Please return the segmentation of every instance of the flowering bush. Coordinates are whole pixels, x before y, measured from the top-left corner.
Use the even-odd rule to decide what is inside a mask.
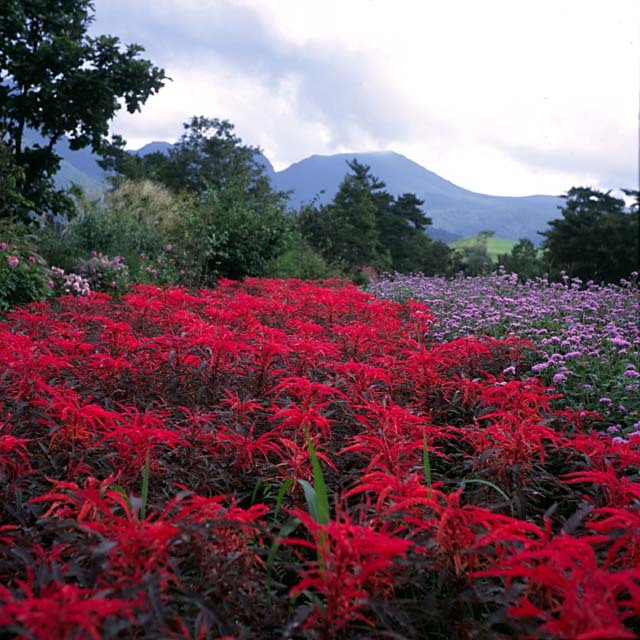
[[[81,259],[75,264],[74,271],[82,278],[87,281],[91,290],[95,291],[121,294],[126,290],[129,284],[129,270],[123,257],[117,256],[110,258],[94,251],[89,259]]]
[[[70,294],[77,296],[87,296],[91,291],[90,281],[75,273],[66,274],[63,269],[55,266],[51,268],[51,280],[49,284],[54,290],[57,295]]]
[[[5,312],[15,305],[23,304],[47,297],[51,293],[49,285],[49,276],[46,263],[35,251],[34,245],[24,229],[4,224],[0,228],[0,312]]]
[[[529,373],[535,346],[516,337],[473,336],[425,340],[426,327],[440,322],[423,303],[382,301],[338,281],[319,283],[249,279],[241,283],[221,280],[216,291],[138,285],[117,300],[103,293],[61,298],[10,312],[0,333],[0,503],[0,628],[8,638],[308,638],[312,640],[371,638],[542,638],[565,640],[635,638],[640,632],[639,441],[616,440],[593,429],[603,418],[583,410],[556,407],[560,394]]]
[[[135,281],[141,283],[164,284],[184,284],[185,280],[185,271],[181,269],[174,255],[174,248],[172,244],[166,244],[164,250],[152,256],[144,252],[139,254],[139,262],[135,276]]]

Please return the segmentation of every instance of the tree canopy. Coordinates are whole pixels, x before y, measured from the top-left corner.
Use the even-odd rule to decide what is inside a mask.
[[[433,243],[424,231],[432,222],[422,209],[424,202],[411,192],[396,197],[385,190],[385,183],[371,174],[370,167],[354,160],[347,162],[350,171],[343,180],[332,202],[326,206],[305,208],[300,215],[301,230],[308,242],[330,262],[340,264],[348,269],[371,266],[379,270],[432,273],[443,268],[448,259],[449,252],[444,243]]]
[[[615,281],[628,276],[632,271],[638,269],[638,192],[628,191],[624,193],[635,198],[636,202],[630,212],[626,210],[624,200],[593,188],[583,187],[573,187],[563,196],[565,203],[561,209],[562,218],[550,221],[548,230],[542,233],[545,238],[543,245],[549,265],[556,270],[563,270],[570,276],[578,277],[584,280]]]
[[[103,166],[116,172],[116,182],[121,178],[133,180],[149,179],[164,185],[176,194],[183,193],[200,196],[213,192],[242,191],[246,197],[258,200],[263,204],[279,202],[285,194],[273,191],[263,165],[256,159],[260,149],[244,144],[234,132],[234,125],[227,120],[194,115],[188,122],[183,123],[184,132],[179,141],[164,153],[156,152],[141,156],[125,152],[119,139],[108,151]]]
[[[115,181],[148,179],[165,186],[174,194],[182,197],[186,205],[173,229],[176,240],[184,249],[192,270],[205,282],[218,275],[234,278],[263,274],[268,263],[284,252],[290,244],[293,222],[286,209],[286,193],[273,190],[263,165],[256,159],[260,149],[245,145],[234,132],[234,125],[227,120],[195,116],[184,124],[184,132],[179,141],[165,153],[156,153],[140,156],[124,151],[121,144],[112,145],[103,165],[116,171]]]
[[[22,198],[7,198],[0,215],[29,221],[34,214],[45,217],[70,211],[72,202],[68,195],[54,186],[53,178],[60,165],[60,158],[53,149],[62,136],[67,136],[72,150],[90,146],[93,152],[100,154],[109,146],[109,124],[122,105],[131,113],[139,110],[146,100],[163,86],[166,79],[164,71],[139,55],[145,50],[138,44],[123,45],[117,37],[102,35],[93,38],[87,34],[94,8],[92,0],[4,0],[0,14],[0,141],[8,148],[14,168],[9,172],[12,182],[2,182],[0,191],[15,190]]]

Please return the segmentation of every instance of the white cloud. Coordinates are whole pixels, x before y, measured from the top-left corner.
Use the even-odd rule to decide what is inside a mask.
[[[275,3],[264,0],[137,0],[134,19],[125,0],[97,0],[97,32],[103,22],[125,40],[141,41],[154,61],[165,66],[174,80],[145,106],[141,115],[119,117],[116,126],[134,146],[156,138],[171,139],[180,134],[180,123],[195,114],[231,119],[244,142],[261,146],[277,169],[312,154],[393,148],[461,186],[483,192],[510,195],[563,192],[575,183],[605,187],[634,186],[637,176],[638,59],[640,4],[632,0],[566,0],[562,1],[456,0],[447,3],[415,0],[279,0]]]

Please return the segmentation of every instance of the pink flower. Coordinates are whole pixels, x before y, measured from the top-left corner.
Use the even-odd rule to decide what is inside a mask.
[[[36,261],[36,260],[35,256],[29,256],[29,261],[33,263],[37,262]]]
[[[16,256],[7,256],[7,260],[10,268],[16,268],[20,261],[18,257]]]
[[[8,244],[4,242],[0,242],[0,251],[4,251],[8,249]]]
[[[167,244],[165,248],[166,250],[166,251],[170,252],[171,251],[173,247],[172,244]]]

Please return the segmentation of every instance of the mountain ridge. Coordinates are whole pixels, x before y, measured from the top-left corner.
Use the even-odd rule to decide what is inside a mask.
[[[497,196],[470,191],[440,176],[407,157],[392,150],[384,151],[340,153],[328,155],[315,154],[293,163],[281,171],[275,171],[267,157],[260,152],[255,159],[263,165],[275,189],[290,193],[289,205],[295,209],[312,202],[321,205],[331,202],[348,170],[347,161],[356,160],[371,167],[371,173],[385,183],[387,189],[394,197],[407,192],[414,193],[425,202],[423,208],[434,224],[427,231],[432,238],[448,242],[457,238],[474,235],[484,230],[493,230],[497,235],[514,240],[527,238],[539,244],[540,234],[551,220],[558,217],[558,207],[563,203],[559,197],[544,195],[516,196]],[[66,144],[60,143],[56,149],[62,158],[61,171],[56,180],[61,186],[67,186],[73,181],[92,191],[105,188],[106,174],[97,166],[97,158],[87,150],[71,151]],[[153,141],[132,152],[141,155],[156,152],[166,153],[172,144],[164,141]]]

